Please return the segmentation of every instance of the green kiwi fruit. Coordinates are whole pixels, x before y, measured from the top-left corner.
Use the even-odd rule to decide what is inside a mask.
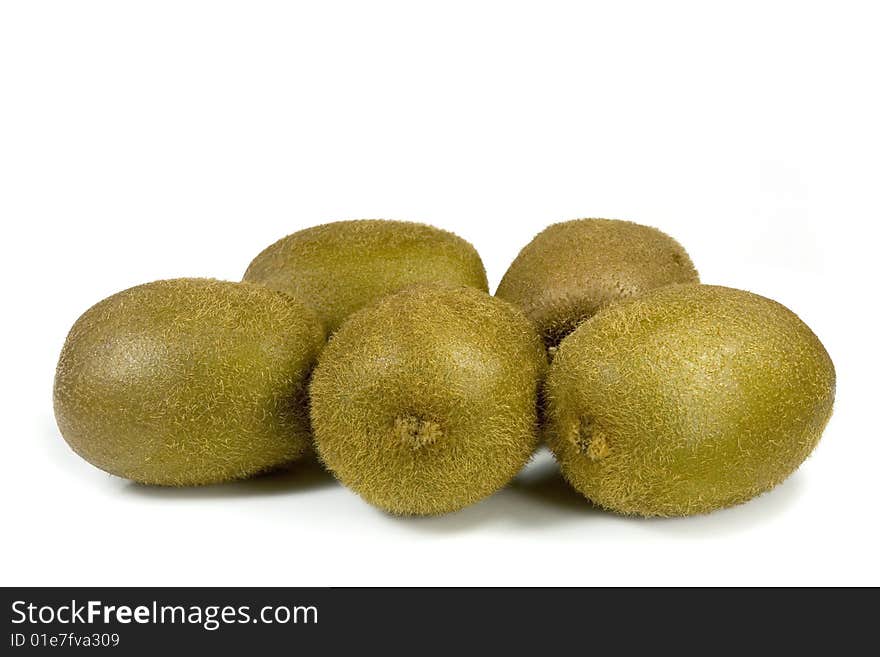
[[[332,338],[319,358],[310,389],[312,427],[319,457],[339,480],[374,505],[397,515],[431,515],[455,511],[488,495],[508,483],[529,459],[537,443],[537,391],[547,363],[544,348],[533,326],[516,307],[470,287],[420,286],[397,293],[351,316]]]
[[[608,304],[669,284],[699,282],[698,274],[688,255],[679,243],[657,229],[627,221],[602,219],[580,219],[550,225],[525,246],[506,272],[495,295],[517,305],[536,323],[549,349],[553,348],[580,323]]]
[[[817,337],[795,314],[775,301],[745,291],[706,285],[678,285],[652,291],[632,300],[612,305],[581,325],[561,342],[547,377],[545,432],[566,479],[591,501],[615,512],[645,516],[680,516],[701,513],[738,504],[772,488],[791,474],[814,449],[831,414],[835,391],[835,371],[831,360]]]
[[[209,484],[245,477],[292,461],[307,451],[310,441],[307,405],[307,378],[325,338],[315,313],[293,298],[257,285],[202,279],[176,279],[149,283],[114,294],[86,311],[73,325],[61,352],[54,383],[54,411],[62,435],[77,454],[104,471],[142,483],[177,486]]]
[[[290,235],[269,246],[252,261],[243,278],[292,295],[311,305],[319,314],[328,332],[334,332],[348,315],[388,295],[414,285],[438,283],[488,290],[485,269],[477,252],[471,244],[449,232],[425,224],[384,220],[357,220],[331,223],[309,228]]]

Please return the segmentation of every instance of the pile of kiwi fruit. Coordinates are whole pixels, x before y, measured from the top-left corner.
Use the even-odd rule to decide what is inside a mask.
[[[808,326],[782,304],[750,292],[702,283],[689,255],[676,240],[654,228],[622,220],[580,219],[550,225],[522,249],[491,296],[482,260],[472,244],[447,231],[424,224],[385,220],[342,221],[308,228],[277,241],[254,258],[240,282],[185,278],[151,282],[115,294],[87,310],[70,330],[60,356],[54,380],[54,410],[61,434],[77,455],[106,472],[147,485],[197,486],[238,480],[274,470],[312,454],[345,486],[382,511],[400,515],[435,515],[457,511],[496,492],[512,480],[543,443],[553,452],[564,478],[591,504],[614,513],[641,516],[687,516],[736,505],[771,489],[795,471],[815,447],[833,410],[836,372],[825,348]]]

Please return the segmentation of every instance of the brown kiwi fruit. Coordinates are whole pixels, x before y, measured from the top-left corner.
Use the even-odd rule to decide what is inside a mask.
[[[547,363],[544,348],[533,326],[518,309],[479,290],[464,287],[424,286],[405,290],[351,316],[330,341],[320,357],[310,389],[312,423],[318,455],[339,480],[374,505],[395,514],[433,515],[454,511],[478,501],[508,483],[528,460],[537,444],[537,391]]]
[[[740,503],[774,487],[791,474],[814,449],[831,414],[835,393],[835,371],[830,357],[817,337],[794,313],[775,301],[745,291],[706,285],[677,285],[655,290],[637,298],[607,307],[567,336],[559,346],[546,381],[545,431],[567,481],[593,502],[615,512],[645,516],[678,516],[703,513]]]
[[[336,331],[348,315],[379,300],[385,296],[415,285],[433,283],[468,286],[484,291],[488,290],[485,270],[477,252],[471,244],[451,233],[425,224],[384,220],[356,220],[330,223],[309,228],[290,235],[269,246],[252,261],[244,276],[244,280],[261,284],[292,295],[311,305],[319,314],[328,332]]]
[[[610,303],[639,295],[649,290],[671,284],[699,282],[699,278],[689,256],[677,241],[657,229],[627,221],[603,219],[580,219],[551,225],[541,232],[522,250],[506,272],[496,292],[496,296],[518,305],[537,326],[549,348],[553,348],[580,323]]]
[[[63,437],[78,455],[104,471],[143,483],[176,486],[208,484],[241,478],[293,461],[306,452],[310,444],[306,394],[308,376],[325,337],[314,312],[293,298],[257,285],[202,279],[174,279],[145,284],[115,294],[87,310],[75,323],[66,339],[57,368],[54,387],[55,415]]]

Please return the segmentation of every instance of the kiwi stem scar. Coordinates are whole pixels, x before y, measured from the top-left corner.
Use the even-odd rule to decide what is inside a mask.
[[[413,449],[418,449],[422,447],[436,443],[443,435],[442,427],[437,422],[411,415],[405,415],[395,418],[394,424],[394,432],[401,442],[409,446]]]
[[[589,458],[594,461],[598,461],[608,456],[610,452],[610,448],[606,434],[598,428],[590,418],[582,418],[572,435],[573,441],[578,451],[585,454]]]

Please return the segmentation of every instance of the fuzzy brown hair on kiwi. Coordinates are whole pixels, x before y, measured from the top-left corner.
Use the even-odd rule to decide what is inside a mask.
[[[104,471],[142,483],[175,486],[209,484],[238,479],[291,462],[305,453],[310,445],[307,405],[307,378],[325,338],[318,319],[310,308],[286,295],[252,284],[200,279],[173,279],[144,284],[113,295],[87,310],[72,326],[61,353],[54,382],[54,410],[61,434],[78,455]]]
[[[794,313],[775,301],[744,291],[708,285],[677,285],[655,290],[637,298],[607,307],[566,337],[558,349],[546,380],[545,432],[567,481],[593,502],[618,513],[646,516],[680,516],[703,513],[744,502],[776,486],[798,468],[816,445],[831,414],[835,393],[835,371],[830,357],[817,337]]]
[[[639,295],[649,290],[671,284],[699,282],[698,275],[689,256],[677,241],[657,229],[627,221],[603,219],[580,219],[553,224],[546,228],[524,247],[507,271],[497,289],[496,295],[521,307],[529,318],[536,323],[547,345],[551,350],[580,323],[610,303]]]
[[[425,224],[385,220],[355,220],[328,223],[294,233],[269,246],[252,261],[244,276],[244,280],[261,284],[292,295],[310,304],[318,313],[329,333],[335,331],[349,314],[373,303],[385,296],[415,285],[435,283],[471,287],[488,292],[485,269],[477,251],[470,243],[452,233]]]
[[[330,341],[320,357],[310,388],[312,423],[318,455],[339,480],[374,505],[394,514],[431,515],[456,511],[483,498],[508,483],[529,459],[537,443],[537,390],[546,366],[545,350],[533,326],[518,309],[479,290],[464,287],[420,286],[395,294],[351,316]]]

